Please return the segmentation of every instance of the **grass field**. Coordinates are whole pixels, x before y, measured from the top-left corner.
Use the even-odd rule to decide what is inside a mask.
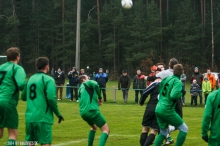
[[[145,106],[140,106],[134,103],[134,91],[132,90],[129,91],[129,101],[127,104],[123,102],[122,97],[121,91],[116,90],[116,102],[113,102],[112,95],[112,90],[107,90],[107,96],[108,102],[103,104],[100,108],[102,112],[106,119],[111,131],[106,146],[139,146],[139,137],[141,133],[142,126],[141,125],[142,117],[145,110]],[[63,115],[65,120],[60,124],[57,123],[58,119],[55,117],[53,128],[53,146],[87,146],[87,137],[90,127],[83,121],[79,115],[78,106],[78,102],[69,102],[68,98],[62,101],[58,101],[58,105],[62,115]],[[201,138],[201,126],[202,118],[204,107],[189,107],[190,97],[188,92],[186,95],[186,105],[187,106],[183,107],[184,119],[189,128],[189,132],[186,140],[184,146],[203,146],[207,145]],[[19,120],[18,137],[17,141],[23,141],[25,136],[25,117],[25,113],[26,103],[20,100],[17,108],[19,113]],[[5,133],[3,137],[0,141],[0,146],[3,146],[7,140],[7,129],[5,129]],[[98,145],[99,138],[101,134],[100,130],[97,131],[94,142],[94,146]],[[111,81],[108,84],[107,88],[111,88],[113,86],[117,86],[117,82]],[[177,131],[172,133],[172,137],[173,137],[175,141],[178,133]],[[187,85],[186,90],[189,90],[189,85]]]

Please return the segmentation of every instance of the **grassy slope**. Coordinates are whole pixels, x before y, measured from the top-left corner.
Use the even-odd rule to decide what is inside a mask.
[[[116,95],[117,103],[112,102],[112,90],[107,90],[107,94],[108,102],[101,106],[101,110],[106,119],[111,131],[109,138],[106,145],[109,146],[135,146],[139,145],[139,136],[141,132],[141,124],[143,113],[145,109],[145,106],[142,107],[134,103],[134,91],[131,90],[129,93],[129,103],[127,104],[123,103],[121,91],[117,91]],[[80,118],[78,110],[78,103],[74,102],[70,102],[66,99],[63,101],[59,101],[58,105],[65,119],[64,123],[58,124],[55,116],[55,122],[53,126],[53,146],[60,146],[64,145],[69,146],[83,146],[87,145],[87,135],[90,128],[84,121]],[[206,145],[201,139],[201,124],[203,112],[203,107],[183,107],[184,119],[189,128],[189,133],[188,133],[186,141],[184,145],[188,146],[199,145],[201,146]],[[25,102],[20,101],[18,106],[19,118],[19,132],[18,141],[22,141],[25,136],[25,126],[24,122]],[[0,145],[2,146],[7,140],[7,131],[5,128],[5,133],[3,139],[0,140]],[[96,135],[94,145],[98,145],[98,141],[101,134],[100,129]],[[117,88],[117,82],[112,81],[108,83],[108,89],[115,85]],[[189,94],[187,92],[186,99],[186,103],[189,104],[190,98]],[[176,140],[177,133],[179,132],[175,132],[171,135]],[[186,89],[189,89],[189,85],[187,85]]]

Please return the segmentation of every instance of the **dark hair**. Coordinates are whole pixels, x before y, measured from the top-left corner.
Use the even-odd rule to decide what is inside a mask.
[[[79,78],[80,83],[84,82],[83,81],[83,79],[86,79],[86,75],[80,75]]]
[[[127,70],[123,70],[122,73],[127,73]]]
[[[182,64],[176,64],[175,66],[174,64],[174,68],[173,72],[174,70],[174,75],[181,76],[182,72],[183,72],[183,68]]]
[[[163,65],[165,68],[165,64],[163,63],[157,63],[156,66],[161,65]]]
[[[169,65],[171,69],[174,69],[174,65],[178,64],[178,60],[175,58],[171,58],[173,59],[170,59]]]
[[[42,70],[45,69],[46,65],[49,65],[49,59],[46,57],[40,57],[36,59],[36,66],[38,70]]]
[[[16,59],[20,54],[20,50],[16,47],[12,47],[6,50],[6,52],[7,60],[10,61],[15,61]]]

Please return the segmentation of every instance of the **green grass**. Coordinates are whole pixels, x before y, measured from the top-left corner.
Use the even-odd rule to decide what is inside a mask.
[[[122,97],[121,91],[116,91],[116,95],[117,102],[113,102],[112,95],[112,90],[107,90],[107,96],[108,102],[103,104],[100,108],[102,112],[106,119],[111,131],[106,146],[139,146],[139,137],[141,133],[142,128],[141,123],[143,114],[145,110],[145,106],[140,106],[134,103],[134,91],[132,90],[129,91],[129,101],[127,104],[123,102]],[[81,118],[79,114],[77,102],[69,102],[68,98],[62,101],[58,101],[58,105],[61,112],[64,117],[65,121],[60,124],[57,123],[58,120],[56,116],[53,127],[53,146],[87,146],[87,138],[88,132],[90,128]],[[189,132],[186,140],[184,145],[187,146],[203,146],[207,145],[201,138],[201,127],[202,117],[204,109],[203,107],[183,107],[184,120],[189,128]],[[25,136],[25,113],[26,103],[20,100],[17,108],[19,113],[19,120],[18,137],[17,141],[23,141]],[[3,146],[7,140],[7,129],[5,129],[5,133],[3,137],[0,141],[0,146]],[[99,138],[101,134],[101,130],[98,130],[94,141],[94,146],[98,144]],[[111,81],[108,84],[108,89],[115,85],[117,88],[117,82]],[[186,99],[186,103],[189,104],[190,98],[189,94],[187,92]],[[176,140],[177,135],[178,131],[172,133],[172,137]],[[189,89],[189,85],[187,85],[186,89]]]

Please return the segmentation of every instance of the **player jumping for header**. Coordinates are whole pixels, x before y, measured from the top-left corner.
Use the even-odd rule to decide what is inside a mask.
[[[81,117],[91,126],[91,130],[89,131],[88,142],[88,146],[92,146],[97,128],[98,127],[102,130],[102,134],[100,138],[99,145],[97,146],[104,146],[106,142],[110,131],[105,119],[101,113],[98,106],[102,104],[102,99],[99,86],[97,82],[88,79],[88,76],[84,75],[81,75],[79,78],[81,84],[78,95],[79,95],[79,108]]]

